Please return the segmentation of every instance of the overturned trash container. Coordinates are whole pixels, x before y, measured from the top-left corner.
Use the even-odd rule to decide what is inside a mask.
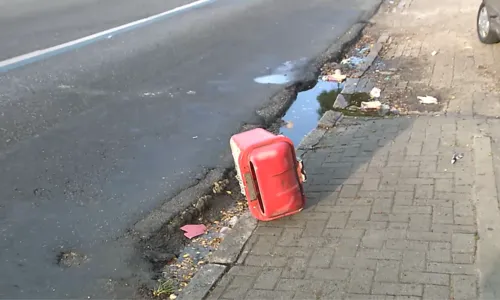
[[[305,173],[302,161],[296,158],[294,146],[290,139],[281,135],[275,135],[263,129],[258,128],[231,136],[230,144],[237,172],[242,194],[246,197],[250,211],[255,218],[262,221],[270,221],[299,212],[304,208],[305,198],[302,184],[306,179]]]

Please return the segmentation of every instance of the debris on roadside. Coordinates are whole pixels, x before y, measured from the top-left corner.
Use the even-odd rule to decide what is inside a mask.
[[[170,280],[158,280],[158,286],[152,291],[153,296],[159,298],[167,295],[172,296],[175,290],[173,282]]]
[[[381,102],[377,100],[378,101],[361,102],[361,110],[364,111],[374,111],[382,109],[381,108],[382,104]]]
[[[213,186],[212,190],[214,194],[217,194],[222,192],[229,183],[230,182],[226,179],[221,181],[215,182],[214,181]]]
[[[438,51],[434,51],[430,54],[433,56],[436,56],[438,53]]]
[[[368,46],[362,48],[357,52],[360,54],[364,55],[368,54],[370,49],[372,48]]]
[[[179,228],[184,231],[184,236],[190,239],[204,234],[207,229],[205,225],[201,224],[189,224]]]
[[[438,101],[435,97],[429,96],[417,96],[418,99],[421,104],[437,104],[438,102]]]
[[[342,60],[341,63],[342,65],[346,65],[352,68],[356,67],[361,64],[364,60],[365,59],[354,56],[352,56]]]
[[[454,153],[451,160],[451,164],[455,164],[456,162],[464,157],[464,154],[462,153]]]
[[[321,79],[324,81],[342,82],[347,78],[347,75],[343,75],[340,69],[336,69],[333,74],[327,75],[322,76]]]
[[[380,98],[381,94],[381,89],[380,89],[376,87],[375,87],[371,90],[370,95],[370,97],[373,98]]]
[[[219,197],[229,200],[234,204],[227,208],[223,208],[214,210],[212,215],[207,215],[198,219],[200,225],[204,224],[205,228],[204,234],[193,238],[189,242],[183,249],[181,249],[177,256],[167,262],[165,261],[163,267],[163,279],[173,281],[175,289],[171,294],[174,297],[180,293],[185,286],[187,286],[191,279],[202,265],[206,264],[208,256],[217,249],[222,241],[233,228],[243,213],[248,210],[247,201],[236,192],[239,188],[236,182],[231,181],[227,180],[215,182],[213,186],[214,194]],[[167,293],[162,299],[171,299]]]

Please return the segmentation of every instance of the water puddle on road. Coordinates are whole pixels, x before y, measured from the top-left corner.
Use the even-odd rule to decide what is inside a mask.
[[[263,76],[255,78],[254,81],[258,83],[265,84],[285,84],[290,82],[291,78],[289,77],[285,74],[275,74],[273,75]]]
[[[293,82],[297,78],[295,78],[307,64],[307,58],[302,58],[297,60],[284,62],[284,63],[272,70],[271,74],[254,78],[254,82],[261,84],[272,84],[281,85]]]
[[[282,119],[287,123],[280,129],[280,133],[290,138],[296,147],[297,147],[302,139],[306,135],[317,126],[317,122],[326,111],[331,110],[338,94],[342,91],[343,85],[336,82],[331,82],[319,80],[313,88],[299,93],[295,101],[291,106],[283,118]]]

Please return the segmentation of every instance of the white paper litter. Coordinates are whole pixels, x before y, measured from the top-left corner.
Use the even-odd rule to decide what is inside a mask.
[[[420,101],[421,104],[437,104],[438,102],[438,101],[435,97],[429,96],[417,96],[417,97]]]

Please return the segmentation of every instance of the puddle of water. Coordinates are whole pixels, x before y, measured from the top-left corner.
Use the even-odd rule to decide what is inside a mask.
[[[335,82],[329,82],[320,80],[312,89],[299,93],[296,99],[283,118],[287,122],[291,122],[292,126],[285,126],[280,129],[281,134],[285,135],[291,139],[295,146],[297,146],[303,138],[306,135],[317,126],[317,122],[326,111],[331,110],[337,96],[342,91],[343,85]]]
[[[271,75],[259,77],[255,78],[254,81],[261,84],[285,84],[290,82],[290,78],[286,75],[276,74],[275,75]]]
[[[295,80],[296,75],[300,72],[300,70],[306,66],[307,62],[307,58],[303,58],[293,61],[288,61],[279,66],[272,71],[270,75],[262,76],[253,79],[256,83],[265,84],[275,84],[280,85],[289,83]]]

